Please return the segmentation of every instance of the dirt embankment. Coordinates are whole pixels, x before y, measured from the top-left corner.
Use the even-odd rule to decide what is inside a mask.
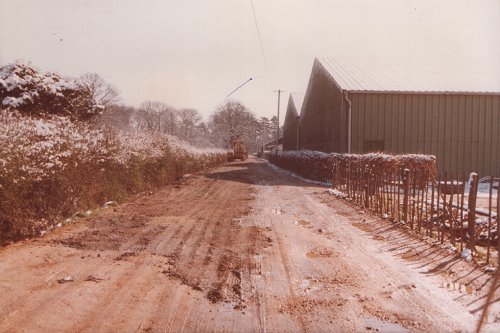
[[[454,259],[444,250],[425,252],[425,246],[408,236],[401,234],[346,203],[325,195],[324,188],[306,183],[274,171],[262,161],[251,160],[226,166],[211,173],[193,176],[151,195],[139,197],[127,204],[105,210],[74,225],[57,230],[44,238],[19,243],[0,250],[0,332],[51,332],[60,331],[83,332],[187,332],[230,331],[237,332],[426,331],[470,331],[478,318],[489,276]],[[461,277],[454,290],[450,286],[453,277]],[[494,322],[497,311],[490,318],[490,328]]]

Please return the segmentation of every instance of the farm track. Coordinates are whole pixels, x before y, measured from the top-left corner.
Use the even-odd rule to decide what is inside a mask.
[[[277,172],[261,161],[251,159],[245,162],[233,163],[206,174],[192,176],[150,195],[143,195],[125,204],[104,210],[73,225],[62,228],[43,238],[18,243],[0,250],[0,332],[252,332],[411,331],[471,331],[479,316],[490,277],[480,270],[457,259],[444,249],[409,236],[389,223],[370,216],[346,202],[327,196],[323,187],[309,184]],[[499,312],[497,306],[490,317],[489,329],[498,329]]]

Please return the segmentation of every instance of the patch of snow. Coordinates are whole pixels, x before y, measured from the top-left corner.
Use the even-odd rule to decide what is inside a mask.
[[[467,261],[471,261],[472,259],[472,251],[469,249],[464,249],[461,254],[461,257]]]
[[[495,273],[496,271],[496,267],[490,266],[488,266],[484,268],[484,272],[487,273]]]
[[[327,182],[322,182],[304,178],[294,173],[281,168],[273,164],[268,161],[266,161],[268,165],[276,171],[282,174],[291,176],[299,179],[305,182],[319,185],[326,186],[331,186],[331,183]]]
[[[335,189],[329,189],[328,192],[329,194],[334,195],[341,198],[346,198],[347,196],[348,195],[344,193]]]

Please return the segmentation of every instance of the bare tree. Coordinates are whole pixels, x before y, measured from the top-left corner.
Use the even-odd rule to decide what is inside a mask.
[[[230,147],[233,140],[238,138],[247,139],[255,135],[255,131],[257,124],[256,117],[244,105],[237,101],[228,101],[216,108],[215,113],[211,116],[210,126],[213,140],[218,144],[226,147]]]
[[[180,130],[180,137],[184,140],[191,142],[195,134],[196,127],[200,124],[202,118],[198,111],[194,109],[182,109],[178,111]]]
[[[133,115],[138,111],[134,107],[130,106],[114,104],[106,108],[106,112],[104,112],[96,118],[95,124],[100,127],[111,128],[109,127],[119,130],[130,130],[132,126],[131,120]]]
[[[152,132],[160,132],[175,135],[179,126],[177,111],[171,107],[162,102],[154,101],[147,101],[142,103],[133,118],[137,129]]]
[[[86,73],[81,76],[81,80],[87,84],[93,97],[95,103],[102,106],[107,107],[118,102],[120,93],[115,87],[105,81],[102,77],[95,73]]]
[[[259,146],[261,146],[266,143],[275,139],[275,126],[277,117],[275,116],[274,116],[270,119],[266,117],[261,117],[258,121],[259,124],[256,130],[256,141]]]

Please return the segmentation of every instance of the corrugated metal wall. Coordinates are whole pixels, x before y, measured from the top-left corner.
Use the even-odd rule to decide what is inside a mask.
[[[299,140],[301,149],[306,149],[323,151],[328,152],[346,152],[347,143],[347,113],[345,109],[345,104],[341,91],[333,83],[330,76],[326,73],[321,65],[316,61],[313,68],[306,96],[303,103],[300,122],[300,129]]]
[[[394,153],[423,153],[436,155],[439,170],[452,173],[463,172],[468,173],[474,171],[481,175],[500,176],[500,96],[488,95],[425,94],[352,93],[352,151],[358,154],[382,146],[384,151]],[[332,92],[336,89],[329,85]]]
[[[294,101],[291,95],[290,95],[287,108],[283,130],[283,150],[297,150],[297,134],[298,126],[299,122],[297,118],[298,114]]]

